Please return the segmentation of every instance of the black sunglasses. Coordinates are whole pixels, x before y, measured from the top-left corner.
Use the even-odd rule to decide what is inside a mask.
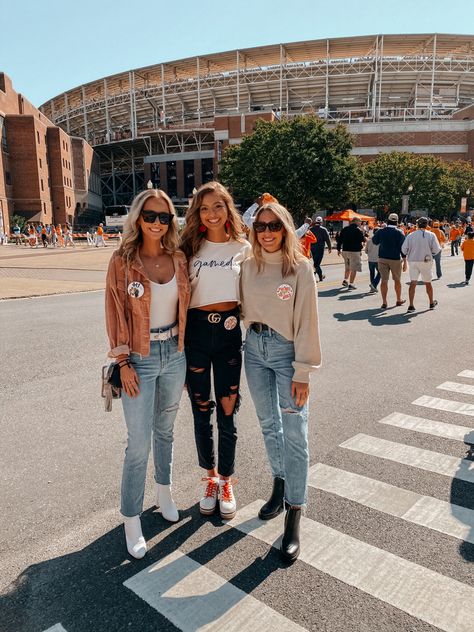
[[[279,221],[271,221],[267,223],[259,221],[253,221],[253,227],[256,233],[261,233],[265,232],[267,228],[271,232],[279,232],[283,227],[283,222]]]
[[[155,223],[157,218],[158,218],[160,224],[165,225],[169,225],[175,215],[170,213],[164,212],[157,212],[145,210],[141,210],[141,215],[145,223]]]

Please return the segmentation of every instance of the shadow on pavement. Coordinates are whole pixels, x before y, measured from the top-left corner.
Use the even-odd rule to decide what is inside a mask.
[[[351,292],[349,293],[341,295],[337,299],[341,301],[350,300],[361,299],[371,295],[370,292],[360,293],[355,294]]]
[[[405,311],[392,314],[386,314],[391,309],[395,309],[395,307],[385,309],[377,308],[369,309],[348,313],[334,313],[333,316],[340,322],[359,321],[366,320],[373,326],[398,325],[405,325],[410,323],[411,319],[425,313],[433,311],[429,309],[409,313]]]
[[[469,529],[465,538],[461,543],[459,547],[460,555],[468,562],[474,563],[474,522],[472,514],[474,507],[474,484],[459,478],[453,477],[451,485],[451,492],[450,499],[453,516],[460,522],[465,524]],[[467,454],[462,460],[456,475],[471,472],[474,459],[474,431],[470,431],[464,438],[467,448]],[[471,512],[465,511],[470,508]]]
[[[175,632],[176,628],[172,623],[123,585],[125,581],[178,549],[205,524],[211,522],[216,528],[223,529],[218,535],[186,554],[200,564],[205,564],[246,536],[242,531],[225,528],[220,518],[203,519],[197,505],[180,512],[181,520],[157,545],[151,548],[143,560],[134,560],[127,555],[122,525],[108,532],[81,550],[30,566],[0,595],[0,632],[41,632],[59,623],[69,632],[110,632],[114,630],[139,630],[143,632]],[[285,566],[274,548],[263,558],[259,558],[229,581],[247,594],[265,580],[271,573]],[[161,531],[170,528],[168,523],[150,509],[142,514],[142,529],[147,542]],[[190,604],[190,599],[182,598],[184,609]],[[216,617],[224,614],[216,610]],[[177,573],[176,582],[182,579]]]
[[[346,291],[348,290],[344,287],[337,287],[339,288],[335,288],[326,290],[318,290],[318,296],[323,297],[333,297],[339,295],[342,291]]]

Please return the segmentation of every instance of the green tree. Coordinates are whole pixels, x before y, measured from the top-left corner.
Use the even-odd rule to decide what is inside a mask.
[[[381,216],[388,209],[399,213],[402,208],[402,197],[409,192],[409,186],[412,186],[409,202],[409,210],[422,210],[431,216],[441,218],[459,210],[460,199],[468,189],[474,190],[474,170],[470,164],[464,161],[449,163],[431,155],[421,155],[402,152],[392,152],[387,154],[380,154],[372,161],[362,164],[359,168],[362,172],[354,186],[354,197],[361,207],[375,208]]]
[[[219,179],[231,189],[237,201],[247,204],[265,191],[270,192],[299,219],[304,215],[323,207],[330,208],[341,208],[350,198],[350,183],[357,167],[357,162],[350,154],[352,147],[352,139],[344,125],[329,128],[321,119],[302,116],[278,121],[257,121],[253,134],[245,137],[240,145],[231,146],[225,152],[220,165]]]
[[[22,233],[26,224],[26,220],[23,216],[17,215],[13,215],[11,218],[10,222],[10,226],[11,230],[12,228],[16,223],[20,228]]]

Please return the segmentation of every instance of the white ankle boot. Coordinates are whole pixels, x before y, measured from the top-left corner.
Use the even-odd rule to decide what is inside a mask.
[[[147,549],[147,545],[142,533],[140,518],[138,515],[131,517],[124,517],[124,526],[127,549],[130,555],[137,559],[141,559],[145,556]]]
[[[179,519],[179,514],[176,505],[173,500],[171,493],[171,485],[162,485],[156,482],[156,505],[161,511],[163,518],[170,522],[177,522]]]

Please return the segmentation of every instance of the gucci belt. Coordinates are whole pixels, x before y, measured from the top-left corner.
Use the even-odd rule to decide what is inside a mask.
[[[216,324],[220,323],[221,319],[222,319],[221,314],[220,314],[216,312],[212,312],[208,314],[207,318],[208,322],[212,324]]]

